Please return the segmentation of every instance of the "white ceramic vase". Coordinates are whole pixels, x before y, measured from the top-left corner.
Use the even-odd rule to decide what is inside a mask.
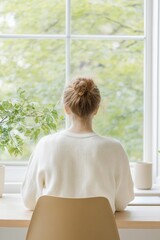
[[[135,172],[134,176],[134,180],[135,186],[137,189],[142,189],[147,190],[152,188],[152,163],[144,162],[137,162],[136,164],[135,162],[134,174]]]

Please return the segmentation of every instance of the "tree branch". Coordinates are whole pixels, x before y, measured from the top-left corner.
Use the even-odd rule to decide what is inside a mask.
[[[6,116],[3,118],[2,119],[0,122],[1,125],[5,120],[6,120],[8,116]]]

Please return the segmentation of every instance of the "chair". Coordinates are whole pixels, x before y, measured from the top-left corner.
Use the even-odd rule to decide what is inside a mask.
[[[27,234],[26,240],[120,240],[114,216],[108,200],[102,197],[82,198],[77,199],[75,198],[62,198],[50,196],[41,196],[38,201],[35,209],[33,213]]]

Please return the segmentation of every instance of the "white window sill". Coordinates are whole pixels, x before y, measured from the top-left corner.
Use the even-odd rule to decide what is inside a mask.
[[[160,186],[158,185],[153,185],[152,189],[148,190],[143,190],[135,189],[135,199],[128,205],[133,206],[160,206]]]
[[[128,204],[130,205],[128,206],[160,206],[160,196],[155,196],[151,195],[149,196],[135,196],[134,200]]]
[[[160,196],[160,185],[153,185],[153,187],[151,189],[147,190],[140,190],[135,188],[134,193],[135,191],[135,196]]]
[[[11,194],[14,193],[20,193],[21,189],[21,182],[5,182],[4,187],[4,193],[8,193],[6,194],[11,193]]]

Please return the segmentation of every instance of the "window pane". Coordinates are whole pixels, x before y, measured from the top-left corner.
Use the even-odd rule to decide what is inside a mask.
[[[116,35],[120,34],[121,35],[143,35],[143,27],[144,23],[143,21],[144,1],[142,0],[111,0],[72,0],[71,2],[72,16],[72,20],[71,24],[72,28],[72,32],[76,34],[97,34]]]
[[[0,1],[0,33],[7,33],[12,34],[10,33],[19,34],[32,34],[30,33],[37,34],[44,33],[48,34],[57,33],[65,33],[65,0],[22,0],[10,0],[8,1]]]
[[[43,104],[46,103],[57,104],[57,108],[62,112],[60,101],[61,96],[65,81],[65,40],[24,40],[20,39],[18,40],[9,39],[7,40],[1,40],[0,44],[0,100],[1,100],[11,96],[15,96],[17,89],[20,87],[25,90],[31,97],[32,101],[37,101]],[[31,151],[26,149],[23,157],[27,157],[30,152]],[[4,156],[0,155],[1,159]],[[6,158],[9,160],[9,157]]]
[[[128,154],[131,161],[142,160],[143,134],[143,42],[139,41],[117,41],[79,40],[73,40],[71,50],[71,64],[72,76],[77,75],[88,75],[95,78],[102,94],[102,103],[98,114],[95,119],[94,126],[99,133],[103,135],[115,137],[122,141],[122,142],[127,149]]]

